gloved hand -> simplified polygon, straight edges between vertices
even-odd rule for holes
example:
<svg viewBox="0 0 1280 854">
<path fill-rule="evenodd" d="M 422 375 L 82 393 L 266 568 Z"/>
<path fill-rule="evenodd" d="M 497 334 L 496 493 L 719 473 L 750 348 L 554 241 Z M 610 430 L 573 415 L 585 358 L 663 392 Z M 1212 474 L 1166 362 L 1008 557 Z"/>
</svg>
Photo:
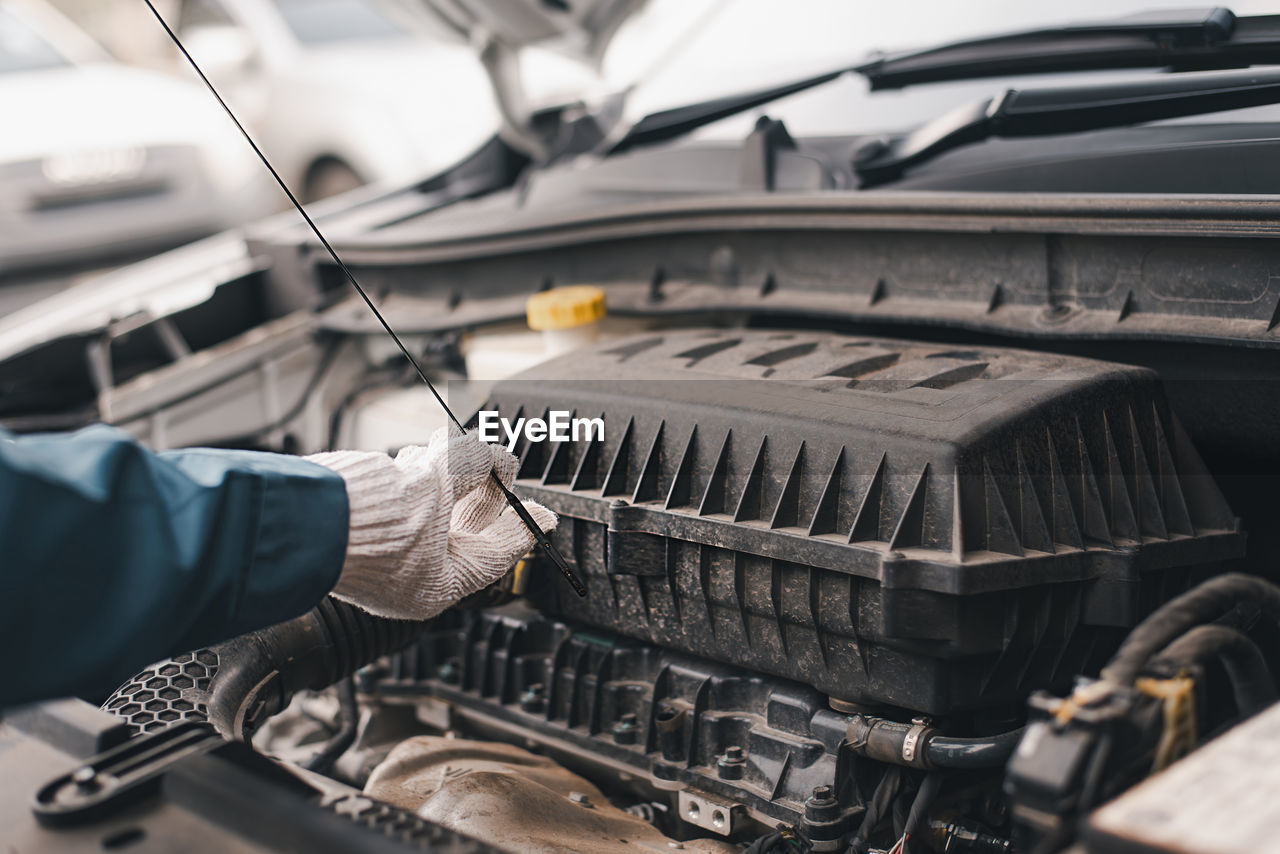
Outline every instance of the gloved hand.
<svg viewBox="0 0 1280 854">
<path fill-rule="evenodd" d="M 533 537 L 488 475 L 495 468 L 504 484 L 511 487 L 519 462 L 501 447 L 483 442 L 473 433 L 462 435 L 454 427 L 437 430 L 427 446 L 406 446 L 394 458 L 378 452 L 338 451 L 311 455 L 305 458 L 335 470 L 347 483 L 350 531 L 345 561 L 333 595 L 381 617 L 421 620 L 436 615 L 465 596 L 497 580 L 535 544 Z M 551 531 L 558 522 L 554 512 L 528 501 L 524 504 L 544 531 Z"/>
</svg>

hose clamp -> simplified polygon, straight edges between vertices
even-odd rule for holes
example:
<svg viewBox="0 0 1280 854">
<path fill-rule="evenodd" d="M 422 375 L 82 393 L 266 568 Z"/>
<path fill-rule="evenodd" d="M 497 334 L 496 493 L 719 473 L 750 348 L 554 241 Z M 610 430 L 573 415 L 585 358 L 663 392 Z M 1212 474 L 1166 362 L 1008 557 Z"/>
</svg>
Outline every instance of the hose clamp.
<svg viewBox="0 0 1280 854">
<path fill-rule="evenodd" d="M 930 721 L 926 718 L 918 717 L 912 719 L 912 725 L 903 738 L 901 750 L 901 755 L 904 763 L 910 766 L 918 764 L 918 759 L 923 748 L 923 737 L 930 728 Z"/>
</svg>

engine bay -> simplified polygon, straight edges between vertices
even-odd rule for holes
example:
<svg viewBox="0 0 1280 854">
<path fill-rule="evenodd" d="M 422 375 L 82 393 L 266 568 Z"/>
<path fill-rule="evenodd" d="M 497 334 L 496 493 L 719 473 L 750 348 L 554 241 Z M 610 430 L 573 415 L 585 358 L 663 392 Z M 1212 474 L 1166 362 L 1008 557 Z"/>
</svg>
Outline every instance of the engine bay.
<svg viewBox="0 0 1280 854">
<path fill-rule="evenodd" d="M 102 704 L 125 729 L 118 751 L 146 749 L 125 768 L 220 757 L 226 743 L 254 746 L 234 764 L 275 757 L 323 809 L 427 850 L 639 851 L 1043 852 L 1081 843 L 1090 811 L 1275 699 L 1265 654 L 1277 592 L 1264 580 L 1224 572 L 1244 553 L 1245 534 L 1149 369 L 1059 354 L 811 332 L 693 327 L 611 336 L 490 384 L 481 409 L 511 419 L 557 411 L 603 419 L 604 433 L 561 442 L 519 441 L 517 490 L 560 514 L 555 540 L 590 594 L 577 598 L 546 560 L 531 553 L 506 579 L 426 624 L 378 619 L 333 599 L 293 621 L 151 666 Z M 49 812 L 69 811 L 94 788 L 76 789 L 72 776 L 49 796 Z M 1117 834 L 1090 830 L 1089 852 L 1174 849 L 1119 846 Z M 84 779 L 128 779 L 90 762 Z"/>
<path fill-rule="evenodd" d="M 386 539 L 364 554 L 380 607 L 437 585 L 423 610 L 362 611 L 304 549 L 316 530 L 349 535 L 324 552 L 345 576 L 357 514 L 352 483 L 335 470 L 331 525 L 290 516 L 291 545 L 260 561 L 324 582 L 292 608 L 100 664 L 100 692 L 4 710 L 0 720 L 0 828 L 10 851 L 350 852 L 811 854 L 1254 854 L 1280 851 L 1270 819 L 1280 764 L 1280 442 L 1280 343 L 1274 114 L 1280 16 L 1237 16 L 1228 9 L 1161 11 L 885 53 L 778 84 L 690 102 L 697 81 L 675 73 L 680 98 L 642 108 L 644 82 L 542 103 L 520 84 L 520 51 L 547 45 L 602 72 L 605 46 L 644 2 L 423 2 L 478 53 L 496 99 L 498 130 L 454 164 L 408 183 L 378 182 L 306 208 L 150 0 L 148 6 L 299 213 L 273 218 L 107 274 L 0 320 L 0 437 L 107 423 L 142 454 L 195 447 L 299 456 L 340 450 L 379 464 L 464 421 L 517 459 L 478 446 L 493 525 L 510 509 L 524 526 L 473 594 L 448 583 L 461 493 L 439 464 L 431 522 L 406 525 L 410 551 L 433 524 L 439 548 L 409 591 L 389 584 Z M 233 601 L 255 565 L 228 535 L 192 536 L 223 551 Z M 83 624 L 130 614 L 135 585 L 116 583 L 110 609 L 86 593 Z M 59 628 L 15 651 L 37 674 Z M 380 480 L 376 510 L 414 504 Z M 125 555 L 115 549 L 90 553 L 80 569 Z M 522 501 L 549 510 L 546 534 Z M 415 100 L 415 118 L 447 123 Z M 762 33 L 785 23 L 770 6 Z"/>
</svg>

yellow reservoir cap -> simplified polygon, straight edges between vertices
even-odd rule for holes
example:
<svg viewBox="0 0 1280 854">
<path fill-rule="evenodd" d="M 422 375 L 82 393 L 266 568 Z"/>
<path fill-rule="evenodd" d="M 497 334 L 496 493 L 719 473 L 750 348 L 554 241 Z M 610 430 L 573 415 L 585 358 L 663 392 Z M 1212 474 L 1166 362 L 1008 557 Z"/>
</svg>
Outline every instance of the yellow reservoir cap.
<svg viewBox="0 0 1280 854">
<path fill-rule="evenodd" d="M 600 287 L 586 285 L 575 285 L 555 288 L 532 295 L 525 304 L 528 327 L 539 331 L 567 329 L 596 322 L 605 316 L 605 293 Z"/>
</svg>

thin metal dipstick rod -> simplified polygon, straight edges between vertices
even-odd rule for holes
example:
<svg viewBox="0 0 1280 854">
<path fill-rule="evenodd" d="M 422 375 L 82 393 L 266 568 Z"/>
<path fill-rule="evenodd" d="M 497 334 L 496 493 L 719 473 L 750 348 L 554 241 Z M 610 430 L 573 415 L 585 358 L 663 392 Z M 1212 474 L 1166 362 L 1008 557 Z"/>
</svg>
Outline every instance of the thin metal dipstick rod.
<svg viewBox="0 0 1280 854">
<path fill-rule="evenodd" d="M 148 8 L 177 48 L 233 123 L 346 278 L 413 368 L 452 422 L 461 432 L 466 430 L 426 374 L 419 363 L 393 329 L 362 286 L 246 129 L 184 46 L 179 38 L 150 0 L 144 0 Z M 507 502 L 533 535 L 539 547 L 556 566 L 579 597 L 586 597 L 587 591 L 550 538 L 540 527 L 520 500 L 501 480 L 496 471 L 491 469 L 490 477 L 503 494 Z"/>
</svg>

